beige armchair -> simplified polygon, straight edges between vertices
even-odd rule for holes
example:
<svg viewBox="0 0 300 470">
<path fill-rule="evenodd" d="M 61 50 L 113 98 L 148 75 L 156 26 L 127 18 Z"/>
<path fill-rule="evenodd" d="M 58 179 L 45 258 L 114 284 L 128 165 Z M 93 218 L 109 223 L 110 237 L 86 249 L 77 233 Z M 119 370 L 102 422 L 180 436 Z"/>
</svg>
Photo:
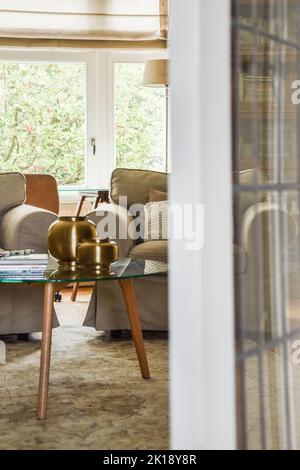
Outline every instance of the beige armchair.
<svg viewBox="0 0 300 470">
<path fill-rule="evenodd" d="M 236 321 L 240 322 L 243 318 L 243 324 L 237 324 L 237 329 L 243 329 L 246 336 L 257 338 L 257 332 L 267 337 L 279 331 L 281 327 L 277 322 L 280 317 L 278 295 L 280 288 L 278 284 L 278 276 L 280 259 L 285 259 L 284 266 L 284 276 L 287 276 L 287 257 L 291 246 L 296 240 L 298 229 L 294 217 L 281 205 L 276 201 L 271 200 L 264 191 L 258 192 L 246 191 L 240 194 L 239 208 L 236 206 L 237 198 L 234 202 L 235 210 L 235 242 L 239 247 L 235 246 L 235 265 Z M 265 183 L 265 177 L 261 170 L 255 169 L 251 169 L 240 172 L 238 176 L 240 185 L 251 187 L 254 183 L 260 186 Z M 282 228 L 282 239 L 278 240 L 278 223 Z"/>
<path fill-rule="evenodd" d="M 89 214 L 89 218 L 97 224 L 104 217 L 110 214 L 116 215 L 117 223 L 117 234 L 120 225 L 126 230 L 133 218 L 128 209 L 134 204 L 146 204 L 149 200 L 149 193 L 151 189 L 167 192 L 167 174 L 151 171 L 124 169 L 117 169 L 112 173 L 110 196 L 113 204 L 104 204 Z M 109 282 L 99 283 L 95 287 L 84 325 L 92 326 L 99 330 L 116 330 L 129 329 L 125 307 L 117 283 Z M 144 330 L 155 330 L 162 331 L 168 329 L 168 283 L 165 277 L 134 280 L 141 324 Z M 126 257 L 155 260 L 167 262 L 167 240 L 146 241 L 141 243 L 131 239 L 129 235 L 124 239 L 115 239 L 118 244 L 120 257 Z M 120 196 L 127 196 L 127 207 L 118 206 Z"/>
<path fill-rule="evenodd" d="M 261 192 L 260 197 L 250 191 L 242 193 L 240 205 L 240 224 L 235 224 L 235 236 L 233 242 L 233 248 L 236 301 L 236 313 L 243 309 L 243 314 L 236 314 L 237 320 L 244 318 L 243 328 L 246 334 L 257 334 L 257 327 L 261 333 L 269 334 L 275 330 L 277 314 L 274 310 L 276 291 L 276 278 L 273 261 L 276 256 L 277 242 L 272 235 L 272 228 L 279 216 L 284 227 L 285 239 L 281 249 L 286 250 L 296 237 L 297 229 L 294 218 L 285 210 L 277 204 L 267 200 L 265 194 Z M 148 171 L 118 169 L 113 172 L 111 180 L 111 196 L 112 204 L 101 205 L 101 214 L 97 209 L 88 215 L 97 224 L 101 219 L 109 214 L 117 214 L 117 224 L 126 227 L 132 220 L 132 214 L 127 210 L 134 203 L 147 204 L 151 188 L 161 191 L 167 191 L 167 174 Z M 107 282 L 95 287 L 85 322 L 89 326 L 93 326 L 99 330 L 115 330 L 128 328 L 127 317 L 118 285 L 113 282 Z M 167 279 L 148 278 L 141 280 L 134 280 L 135 284 L 140 317 L 143 329 L 154 330 L 167 330 L 168 324 Z M 127 238 L 117 240 L 121 257 L 127 257 L 167 261 L 167 241 L 163 240 L 148 241 L 141 243 L 132 240 L 128 234 Z M 255 181 L 259 184 L 264 183 L 264 174 L 259 170 L 251 169 L 238 174 L 241 185 L 251 185 Z M 127 196 L 127 207 L 118 206 L 119 196 Z M 257 296 L 257 282 L 261 286 L 263 294 L 258 305 Z M 263 252 L 257 255 L 257 235 L 262 242 Z M 257 313 L 260 319 L 257 323 Z M 240 230 L 239 236 L 236 230 Z M 241 326 L 237 324 L 237 330 Z"/>
<path fill-rule="evenodd" d="M 47 235 L 49 226 L 57 219 L 57 216 L 51 212 L 24 204 L 26 196 L 26 188 L 25 179 L 23 175 L 19 173 L 2 173 L 0 176 L 0 248 L 7 250 L 24 249 L 30 248 L 34 249 L 36 253 L 47 253 Z M 0 293 L 1 297 L 0 308 L 0 334 L 14 334 L 27 333 L 41 331 L 41 319 L 43 308 L 43 287 L 40 285 L 26 285 L 0 284 Z M 54 314 L 54 326 L 58 326 L 58 321 Z"/>
</svg>

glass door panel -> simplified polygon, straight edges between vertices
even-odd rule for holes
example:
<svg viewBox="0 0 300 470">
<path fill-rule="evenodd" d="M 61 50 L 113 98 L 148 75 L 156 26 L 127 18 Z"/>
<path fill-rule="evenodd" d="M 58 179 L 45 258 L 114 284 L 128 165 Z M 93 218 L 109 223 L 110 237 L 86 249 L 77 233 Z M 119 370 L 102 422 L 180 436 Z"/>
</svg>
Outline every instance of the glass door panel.
<svg viewBox="0 0 300 470">
<path fill-rule="evenodd" d="M 300 148 L 299 141 L 300 107 L 299 103 L 300 57 L 300 0 L 232 0 L 232 59 L 233 149 L 233 200 L 235 252 L 235 293 L 237 402 L 239 438 L 239 447 L 254 449 L 275 449 L 300 448 L 299 421 L 297 407 L 300 370 L 295 361 L 300 333 L 300 242 L 299 233 L 300 183 Z"/>
</svg>

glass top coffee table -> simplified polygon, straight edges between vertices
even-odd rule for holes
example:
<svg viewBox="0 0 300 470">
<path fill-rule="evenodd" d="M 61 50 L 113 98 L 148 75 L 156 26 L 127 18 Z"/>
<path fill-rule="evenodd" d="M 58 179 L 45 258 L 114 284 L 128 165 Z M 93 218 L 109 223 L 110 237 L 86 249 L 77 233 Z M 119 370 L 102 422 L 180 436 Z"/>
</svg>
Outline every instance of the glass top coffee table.
<svg viewBox="0 0 300 470">
<path fill-rule="evenodd" d="M 122 292 L 126 308 L 142 376 L 145 379 L 149 379 L 150 375 L 146 353 L 138 313 L 134 287 L 132 280 L 149 276 L 166 276 L 167 272 L 167 265 L 162 262 L 147 260 L 119 259 L 116 263 L 112 264 L 112 273 L 108 275 L 104 275 L 91 271 L 80 269 L 74 271 L 63 271 L 58 269 L 58 265 L 53 261 L 49 262 L 46 268 L 38 270 L 30 270 L 25 265 L 20 268 L 0 273 L 0 283 L 30 283 L 44 284 L 44 306 L 43 313 L 40 370 L 37 413 L 38 420 L 47 418 L 47 408 L 50 368 L 52 333 L 53 301 L 55 285 L 61 283 L 96 281 L 94 282 L 118 281 Z"/>
</svg>

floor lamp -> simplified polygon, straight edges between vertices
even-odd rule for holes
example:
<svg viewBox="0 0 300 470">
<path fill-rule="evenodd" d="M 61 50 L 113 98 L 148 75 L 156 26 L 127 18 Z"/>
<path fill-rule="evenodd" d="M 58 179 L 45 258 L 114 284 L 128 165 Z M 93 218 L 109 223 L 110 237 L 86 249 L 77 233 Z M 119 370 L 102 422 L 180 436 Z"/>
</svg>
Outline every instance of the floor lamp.
<svg viewBox="0 0 300 470">
<path fill-rule="evenodd" d="M 149 87 L 164 87 L 166 94 L 166 154 L 165 171 L 168 172 L 169 168 L 169 87 L 168 64 L 168 60 L 164 59 L 148 60 L 145 65 L 143 85 Z"/>
</svg>

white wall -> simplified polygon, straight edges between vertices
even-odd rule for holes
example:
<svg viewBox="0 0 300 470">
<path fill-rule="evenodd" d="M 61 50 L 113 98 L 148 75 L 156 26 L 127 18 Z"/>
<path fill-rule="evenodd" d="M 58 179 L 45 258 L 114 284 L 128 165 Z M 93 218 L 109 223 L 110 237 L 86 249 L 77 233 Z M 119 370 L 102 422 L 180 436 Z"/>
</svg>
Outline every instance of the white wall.
<svg viewBox="0 0 300 470">
<path fill-rule="evenodd" d="M 204 249 L 197 252 L 186 252 L 184 240 L 172 240 L 170 250 L 171 273 L 170 277 L 171 367 L 171 447 L 177 449 L 235 449 L 234 368 L 232 242 L 231 199 L 230 82 L 230 0 L 171 0 L 171 21 L 170 44 L 171 55 L 172 143 L 172 174 L 170 188 L 171 203 L 205 203 L 205 238 Z"/>
</svg>

